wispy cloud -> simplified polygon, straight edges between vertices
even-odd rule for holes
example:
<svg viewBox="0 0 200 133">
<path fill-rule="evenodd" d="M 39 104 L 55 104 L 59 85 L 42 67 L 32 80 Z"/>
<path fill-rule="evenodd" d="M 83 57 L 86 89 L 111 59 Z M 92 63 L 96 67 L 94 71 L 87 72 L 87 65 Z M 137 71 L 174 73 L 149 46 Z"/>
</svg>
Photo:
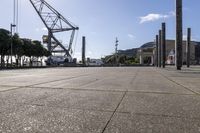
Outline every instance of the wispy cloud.
<svg viewBox="0 0 200 133">
<path fill-rule="evenodd" d="M 175 16 L 175 12 L 173 11 L 172 11 L 167 14 L 162 14 L 152 13 L 148 14 L 145 16 L 140 17 L 140 24 L 148 22 L 158 21 L 156 20 L 171 18 L 169 17 Z"/>
<path fill-rule="evenodd" d="M 134 35 L 129 33 L 128 35 L 127 35 L 129 39 L 134 40 L 135 40 L 135 36 Z"/>
</svg>

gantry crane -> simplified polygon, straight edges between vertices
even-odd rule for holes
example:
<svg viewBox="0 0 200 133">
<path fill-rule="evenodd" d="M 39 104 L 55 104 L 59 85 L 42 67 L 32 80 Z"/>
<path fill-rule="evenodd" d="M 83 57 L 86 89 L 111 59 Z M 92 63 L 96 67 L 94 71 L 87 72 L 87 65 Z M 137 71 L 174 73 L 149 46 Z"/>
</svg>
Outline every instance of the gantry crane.
<svg viewBox="0 0 200 133">
<path fill-rule="evenodd" d="M 34 8 L 44 24 L 48 30 L 48 36 L 46 36 L 47 44 L 48 51 L 49 51 L 52 53 L 62 53 L 64 52 L 66 56 L 71 58 L 72 44 L 74 39 L 75 33 L 75 31 L 79 29 L 79 28 L 70 22 L 65 18 L 57 11 L 50 5 L 44 0 L 30 0 L 31 3 Z M 67 48 L 64 46 L 60 40 L 56 38 L 55 34 L 62 32 L 71 32 L 70 37 L 69 43 Z M 61 50 L 56 49 L 58 48 L 59 46 Z"/>
</svg>

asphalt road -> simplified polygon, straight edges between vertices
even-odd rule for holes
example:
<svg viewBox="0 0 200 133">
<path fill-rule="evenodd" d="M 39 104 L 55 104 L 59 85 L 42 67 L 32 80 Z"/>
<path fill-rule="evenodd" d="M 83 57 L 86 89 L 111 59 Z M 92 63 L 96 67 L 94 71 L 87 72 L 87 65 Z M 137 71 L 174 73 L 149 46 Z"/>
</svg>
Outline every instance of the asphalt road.
<svg viewBox="0 0 200 133">
<path fill-rule="evenodd" d="M 195 67 L 181 71 L 177 71 L 170 67 L 165 69 L 160 69 L 148 67 L 122 67 L 120 68 L 57 68 L 41 69 L 19 70 L 0 71 L 0 133 L 200 133 L 200 67 Z"/>
</svg>

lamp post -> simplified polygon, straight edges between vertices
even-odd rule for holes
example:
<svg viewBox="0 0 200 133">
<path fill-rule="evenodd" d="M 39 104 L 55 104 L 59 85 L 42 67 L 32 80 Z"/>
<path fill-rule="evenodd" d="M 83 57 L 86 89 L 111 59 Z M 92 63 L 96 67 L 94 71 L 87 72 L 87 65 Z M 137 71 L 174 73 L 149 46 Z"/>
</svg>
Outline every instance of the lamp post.
<svg viewBox="0 0 200 133">
<path fill-rule="evenodd" d="M 10 26 L 11 36 L 11 68 L 13 65 L 12 59 L 13 53 L 13 38 L 12 36 L 13 32 L 12 34 L 13 30 L 14 29 L 12 28 L 17 26 L 15 24 L 11 24 Z"/>
<path fill-rule="evenodd" d="M 115 47 L 115 53 L 116 65 L 118 65 L 118 46 L 119 44 L 118 45 L 118 41 L 119 43 L 118 38 L 116 38 Z"/>
</svg>

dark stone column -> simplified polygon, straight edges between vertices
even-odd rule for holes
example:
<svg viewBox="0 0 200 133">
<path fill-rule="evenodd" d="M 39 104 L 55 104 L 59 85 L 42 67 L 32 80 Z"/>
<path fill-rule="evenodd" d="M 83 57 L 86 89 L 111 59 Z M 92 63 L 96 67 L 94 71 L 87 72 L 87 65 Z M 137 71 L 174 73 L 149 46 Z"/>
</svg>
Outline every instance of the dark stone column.
<svg viewBox="0 0 200 133">
<path fill-rule="evenodd" d="M 48 35 L 48 41 L 47 39 L 48 43 L 48 47 L 47 45 L 48 49 L 48 51 L 51 52 L 53 51 L 51 49 L 53 48 L 50 46 L 52 46 L 51 42 L 52 44 L 51 40 L 52 38 L 52 34 L 49 30 Z"/>
<path fill-rule="evenodd" d="M 182 31 L 182 24 L 183 26 L 182 21 L 182 0 L 176 0 L 176 64 L 177 70 L 181 70 L 182 66 L 182 41 L 183 37 L 182 34 L 183 36 Z"/>
<path fill-rule="evenodd" d="M 82 63 L 85 67 L 86 63 L 85 58 L 86 60 L 85 55 L 86 45 L 85 47 L 86 43 L 86 39 L 84 35 L 82 38 Z"/>
<path fill-rule="evenodd" d="M 166 24 L 164 23 L 162 23 L 162 67 L 165 68 L 166 56 Z"/>
<path fill-rule="evenodd" d="M 156 37 L 156 66 L 158 67 L 159 66 L 158 63 L 159 62 L 158 58 L 159 52 L 158 47 L 159 49 L 158 44 L 159 38 L 157 34 Z"/>
<path fill-rule="evenodd" d="M 188 28 L 187 31 L 187 42 L 186 46 L 187 60 L 187 66 L 189 69 L 190 65 L 190 53 L 191 39 L 191 28 Z"/>
<path fill-rule="evenodd" d="M 161 42 L 161 30 L 159 30 L 159 37 L 158 41 L 159 39 L 158 44 L 158 63 L 159 67 L 161 67 L 162 57 L 162 51 L 161 53 L 162 50 L 161 45 L 162 47 Z"/>
</svg>

